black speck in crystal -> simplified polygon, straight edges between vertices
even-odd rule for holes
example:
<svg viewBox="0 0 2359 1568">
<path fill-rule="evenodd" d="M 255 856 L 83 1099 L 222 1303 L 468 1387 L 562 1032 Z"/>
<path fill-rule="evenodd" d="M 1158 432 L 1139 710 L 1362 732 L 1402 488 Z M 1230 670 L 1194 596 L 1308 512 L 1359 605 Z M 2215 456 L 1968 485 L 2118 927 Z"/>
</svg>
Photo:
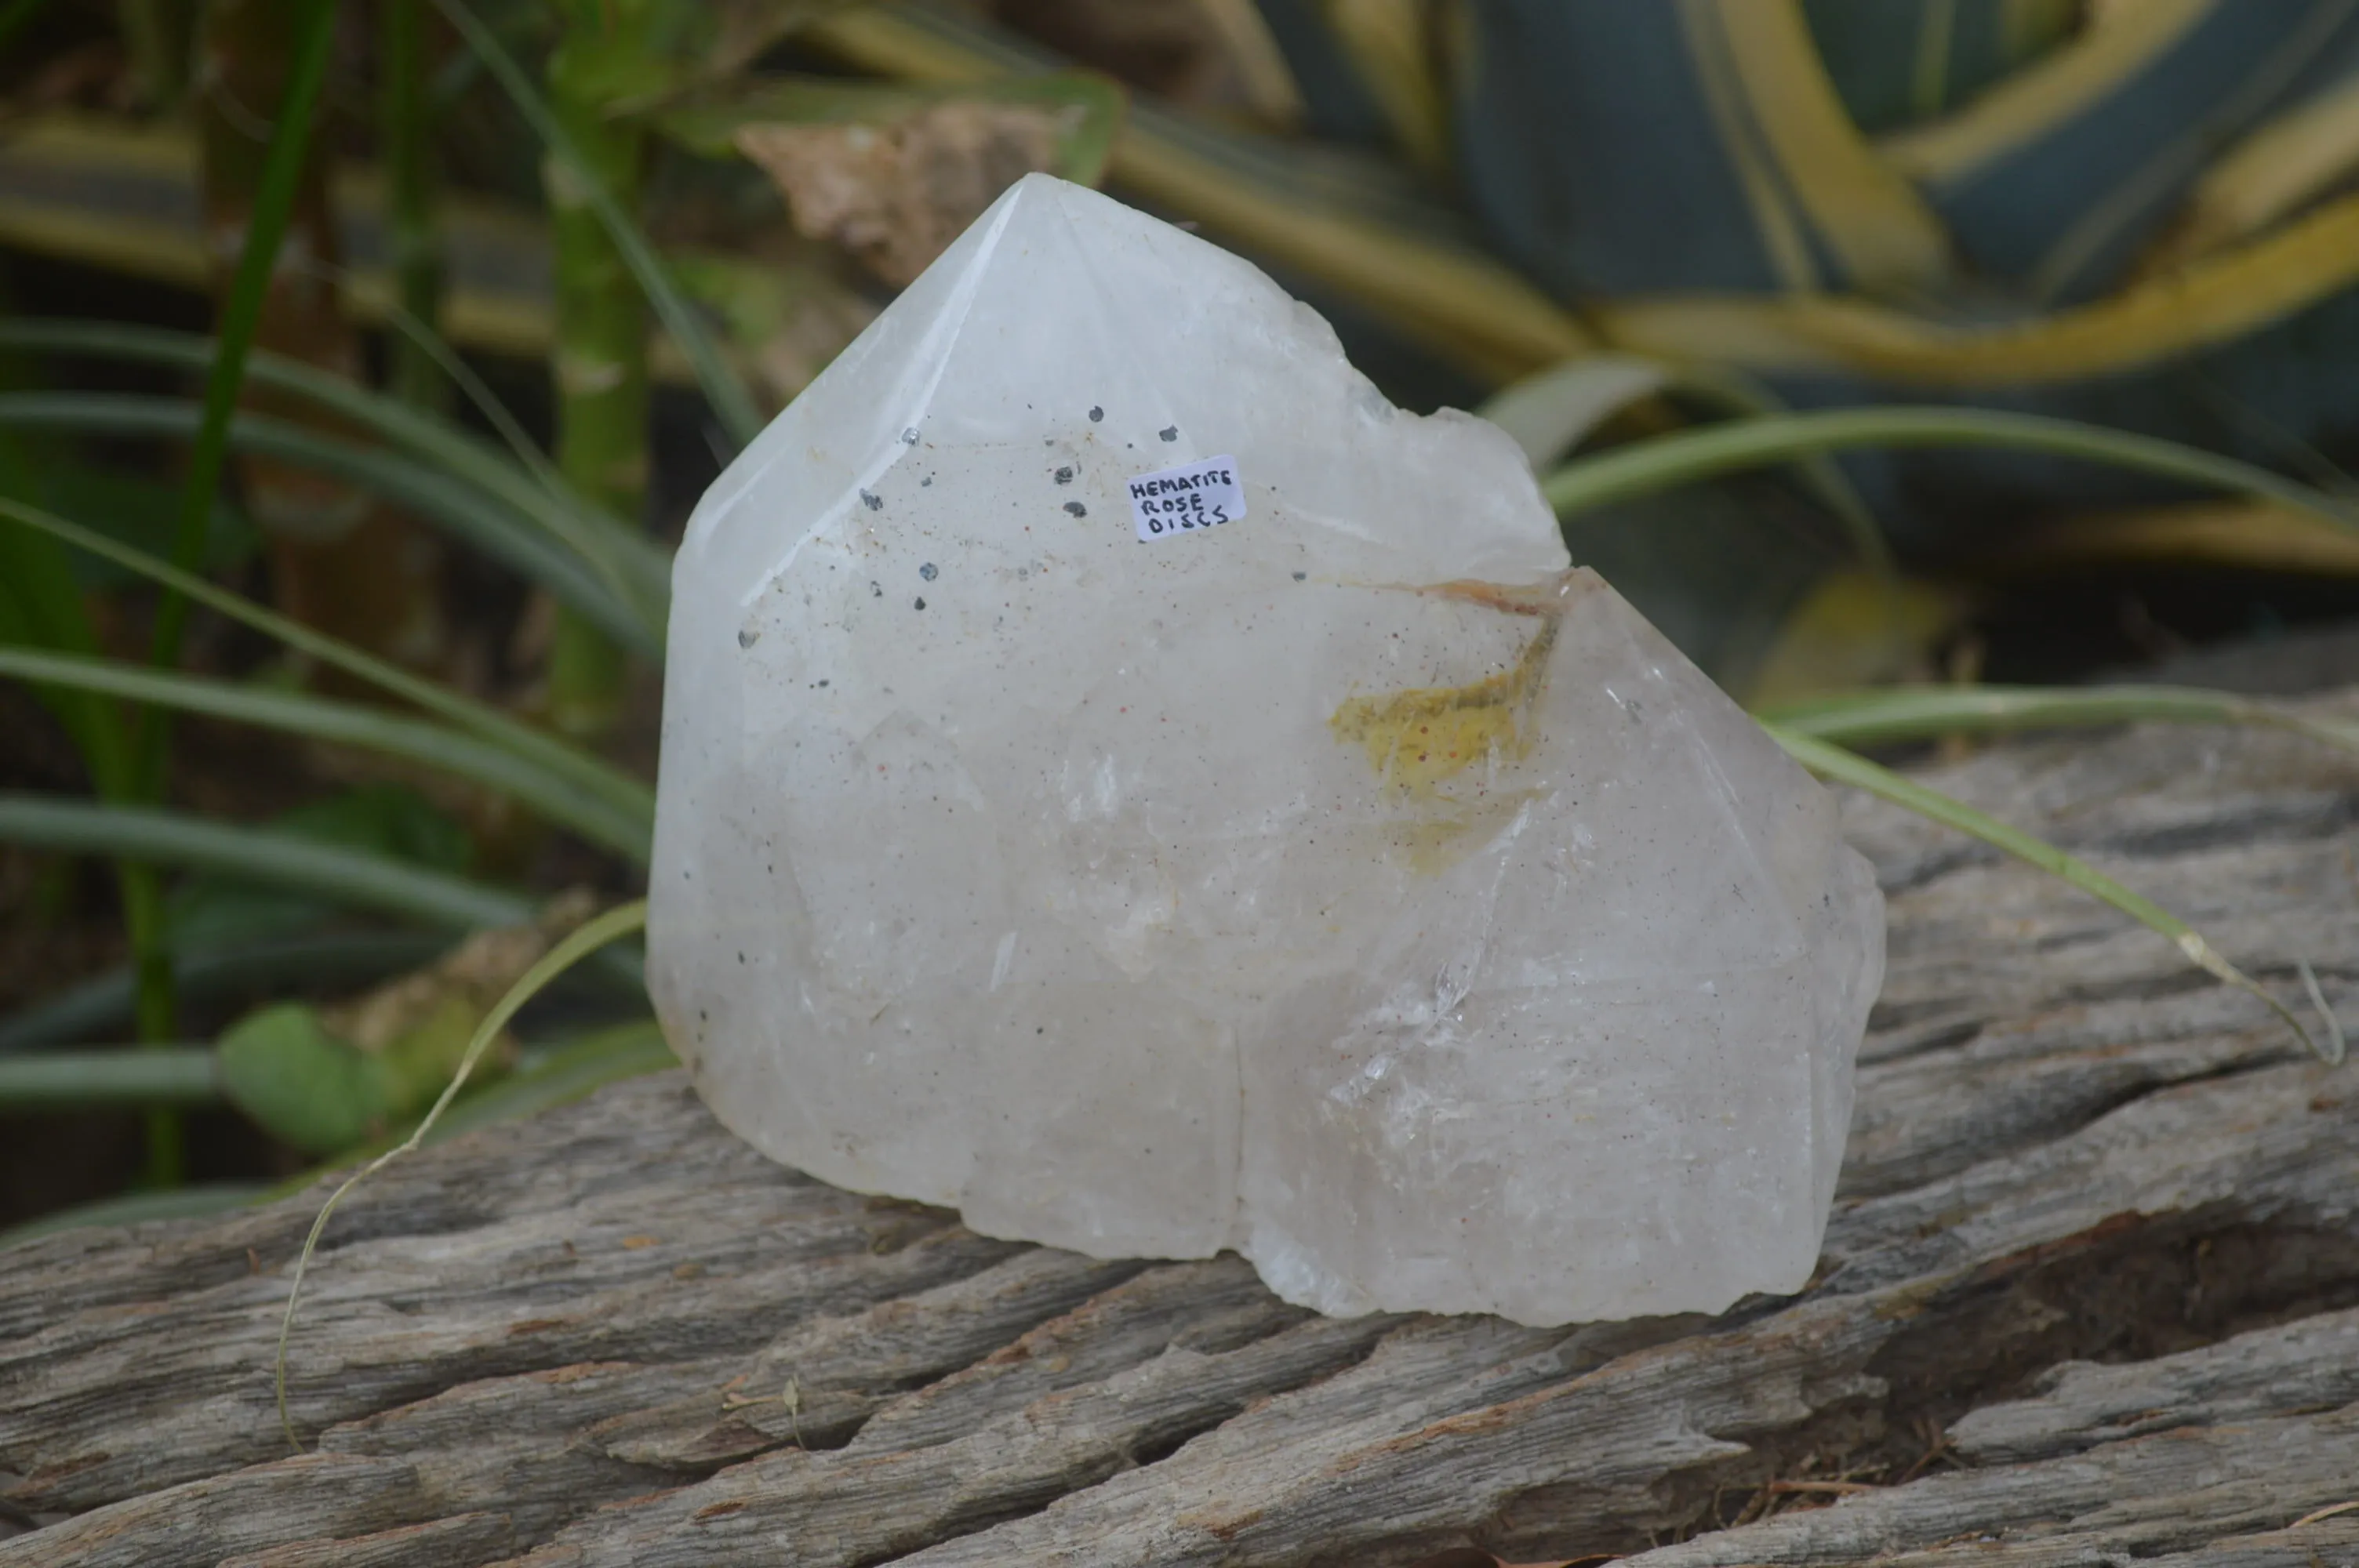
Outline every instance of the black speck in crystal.
<svg viewBox="0 0 2359 1568">
<path fill-rule="evenodd" d="M 1071 482 L 1075 472 L 1071 466 L 1058 468 L 1054 472 L 1054 482 L 1061 486 Z"/>
<path fill-rule="evenodd" d="M 1085 505 L 1078 502 L 1070 502 L 1064 504 L 1064 510 L 1071 515 L 1077 518 L 1087 516 Z"/>
<path fill-rule="evenodd" d="M 1158 433 L 1159 437 L 1164 442 L 1176 442 L 1180 433 L 1177 425 L 1166 427 Z"/>
<path fill-rule="evenodd" d="M 859 492 L 860 499 L 871 511 L 878 511 L 882 509 L 883 503 L 882 498 L 864 489 Z"/>
<path fill-rule="evenodd" d="M 830 687 L 830 679 L 822 678 L 816 683 L 818 687 L 824 688 Z"/>
<path fill-rule="evenodd" d="M 915 609 L 921 611 L 926 608 L 926 600 L 921 596 L 915 599 Z"/>
<path fill-rule="evenodd" d="M 872 597 L 882 598 L 883 594 L 881 584 L 872 579 L 871 586 Z"/>
<path fill-rule="evenodd" d="M 1299 570 L 1292 573 L 1293 579 L 1299 582 L 1307 580 L 1307 572 Z"/>
<path fill-rule="evenodd" d="M 930 475 L 920 480 L 921 487 L 930 487 L 933 482 L 933 479 Z"/>
<path fill-rule="evenodd" d="M 924 580 L 930 581 L 935 579 L 939 575 L 937 567 L 932 563 L 929 562 L 921 565 L 919 570 L 920 578 Z"/>
<path fill-rule="evenodd" d="M 1101 422 L 1103 417 L 1103 410 L 1102 406 L 1094 406 L 1089 411 L 1088 416 L 1092 422 Z"/>
<path fill-rule="evenodd" d="M 759 639 L 760 633 L 751 628 L 741 629 L 737 634 L 737 641 L 741 649 L 750 649 Z"/>
</svg>

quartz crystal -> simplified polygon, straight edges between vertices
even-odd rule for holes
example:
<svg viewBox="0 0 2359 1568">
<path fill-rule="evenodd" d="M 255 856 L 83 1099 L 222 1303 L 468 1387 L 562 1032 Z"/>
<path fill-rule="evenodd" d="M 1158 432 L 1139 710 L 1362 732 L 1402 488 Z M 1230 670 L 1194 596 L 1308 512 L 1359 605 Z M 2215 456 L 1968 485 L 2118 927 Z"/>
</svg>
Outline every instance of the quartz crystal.
<svg viewBox="0 0 2359 1568">
<path fill-rule="evenodd" d="M 1491 1311 L 1533 1325 L 1724 1307 L 1745 1292 L 1797 1290 L 1813 1269 L 1847 1129 L 1853 1057 L 1882 971 L 1881 897 L 1822 791 L 1606 584 L 1576 568 L 1515 444 L 1472 416 L 1404 414 L 1351 368 L 1328 326 L 1245 261 L 1102 195 L 1035 174 L 985 211 L 715 482 L 691 521 L 675 569 L 649 946 L 649 978 L 670 1041 L 718 1118 L 766 1153 L 842 1186 L 956 1207 L 974 1229 L 1107 1256 L 1245 1254 L 1280 1296 L 1324 1311 Z"/>
</svg>

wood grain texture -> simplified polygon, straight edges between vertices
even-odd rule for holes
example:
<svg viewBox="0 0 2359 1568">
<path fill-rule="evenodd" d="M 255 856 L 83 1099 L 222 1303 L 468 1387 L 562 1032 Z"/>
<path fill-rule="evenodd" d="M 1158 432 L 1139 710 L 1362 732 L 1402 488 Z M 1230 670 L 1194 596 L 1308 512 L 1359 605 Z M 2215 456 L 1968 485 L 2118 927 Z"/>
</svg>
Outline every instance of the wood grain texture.
<svg viewBox="0 0 2359 1568">
<path fill-rule="evenodd" d="M 228 1218 L 53 1237 L 0 1259 L 0 1498 L 29 1529 L 0 1542 L 0 1565 L 601 1564 L 1400 1564 L 1469 1545 L 1516 1561 L 1617 1552 L 1658 1568 L 1746 1563 L 2060 1564 L 2139 1560 L 2173 1568 L 2338 1568 L 2359 1562 L 2359 1511 L 2306 1517 L 2359 1497 L 2359 1073 L 2299 1056 L 2258 1003 L 2193 976 L 2168 944 L 2067 889 L 1883 806 L 1852 800 L 1846 820 L 1890 896 L 1891 968 L 1864 1054 L 1848 1162 L 1821 1268 L 1807 1292 L 1699 1318 L 1534 1330 L 1484 1318 L 1324 1319 L 1277 1303 L 1239 1262 L 1106 1262 L 974 1237 L 941 1212 L 839 1192 L 762 1160 L 718 1129 L 677 1074 L 617 1086 L 576 1107 L 444 1144 L 390 1170 L 341 1210 L 312 1275 L 289 1360 L 294 1418 L 313 1452 L 288 1455 L 271 1409 L 269 1360 L 288 1268 L 319 1194 Z M 2223 952 L 2290 996 L 2303 958 L 2343 1009 L 2359 998 L 2359 765 L 2290 737 L 2141 729 L 1996 748 L 1929 780 L 2060 841 L 2196 923 Z"/>
</svg>

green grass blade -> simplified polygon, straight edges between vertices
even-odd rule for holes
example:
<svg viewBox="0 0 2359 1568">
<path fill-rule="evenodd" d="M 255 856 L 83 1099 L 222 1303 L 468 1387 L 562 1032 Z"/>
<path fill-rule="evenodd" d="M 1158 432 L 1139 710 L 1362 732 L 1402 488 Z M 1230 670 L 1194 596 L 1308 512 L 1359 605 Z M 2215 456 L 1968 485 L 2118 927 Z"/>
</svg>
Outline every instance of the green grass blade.
<svg viewBox="0 0 2359 1568">
<path fill-rule="evenodd" d="M 1817 451 L 1801 456 L 1795 463 L 1796 478 L 1835 517 L 1859 562 L 1877 576 L 1896 576 L 1899 568 L 1884 531 L 1848 475 L 1828 452 Z M 1672 388 L 1734 414 L 1753 416 L 1788 414 L 1792 409 L 1765 384 L 1732 366 L 1686 364 L 1680 366 Z"/>
<path fill-rule="evenodd" d="M 2251 725 L 2289 730 L 2347 752 L 2359 752 L 2359 724 L 2310 718 L 2268 704 L 2203 688 L 2118 685 L 2076 688 L 1985 687 L 1924 687 L 1886 688 L 1812 698 L 1764 710 L 1756 717 L 1788 732 L 1847 747 L 1910 742 L 1950 734 L 2001 733 L 2025 730 L 2101 726 L 2146 721 Z"/>
<path fill-rule="evenodd" d="M 201 424 L 186 478 L 170 558 L 184 571 L 192 571 L 202 562 L 228 453 L 229 427 L 242 389 L 245 361 L 258 327 L 306 167 L 313 114 L 325 78 L 335 36 L 336 0 L 307 0 L 288 19 L 288 73 L 235 267 L 219 315 L 220 351 L 208 376 Z M 127 928 L 139 972 L 139 1034 L 149 1041 L 170 1037 L 176 1010 L 164 932 L 156 915 L 153 881 L 135 859 L 124 864 Z M 133 715 L 128 743 L 130 794 L 134 799 L 160 800 L 166 789 L 169 743 L 167 712 L 149 707 Z M 150 662 L 160 668 L 177 667 L 189 610 L 187 597 L 168 590 L 158 597 L 150 629 Z M 160 1112 L 149 1119 L 150 1174 L 160 1185 L 179 1184 L 182 1143 L 177 1119 Z"/>
<path fill-rule="evenodd" d="M 18 529 L 0 529 L 0 643 L 94 654 L 99 645 L 71 558 L 60 542 Z M 45 689 L 35 694 L 53 713 L 72 741 L 96 790 L 108 797 L 123 798 L 131 792 L 127 730 L 116 705 L 77 693 Z"/>
<path fill-rule="evenodd" d="M 0 839 L 49 851 L 124 857 L 231 875 L 242 881 L 281 888 L 437 927 L 462 931 L 523 924 L 536 914 L 532 900 L 514 892 L 351 849 L 247 827 L 210 821 L 168 808 L 128 806 L 9 792 L 0 794 Z"/>
<path fill-rule="evenodd" d="M 94 1049 L 0 1059 L 0 1116 L 60 1110 L 206 1106 L 218 1103 L 223 1096 L 213 1052 L 207 1045 L 150 1045 Z"/>
<path fill-rule="evenodd" d="M 393 308 L 399 316 L 420 324 L 439 320 L 445 290 L 445 262 L 441 229 L 437 221 L 440 181 L 429 84 L 431 50 L 423 0 L 377 0 L 375 55 L 377 87 L 374 129 L 386 185 L 385 219 L 395 281 Z M 418 335 L 404 330 L 388 342 L 387 384 L 395 399 L 424 411 L 444 407 L 448 391 L 440 365 Z"/>
<path fill-rule="evenodd" d="M 1672 368 L 1667 362 L 1636 355 L 1595 353 L 1582 355 L 1511 384 L 1484 401 L 1474 413 L 1509 433 L 1537 471 L 1552 467 L 1609 419 L 1664 390 L 1671 379 Z"/>
<path fill-rule="evenodd" d="M 644 1019 L 615 1025 L 556 1049 L 481 1092 L 458 1100 L 422 1141 L 428 1145 L 461 1135 L 480 1127 L 532 1115 L 574 1101 L 609 1083 L 679 1066 L 655 1020 Z"/>
<path fill-rule="evenodd" d="M 289 224 L 308 154 L 312 117 L 331 58 L 337 8 L 333 0 L 310 0 L 293 19 L 287 90 L 277 111 L 240 255 L 220 314 L 220 346 L 208 375 L 202 416 L 187 479 L 171 561 L 184 570 L 193 570 L 203 558 L 205 542 L 229 450 L 230 427 L 243 384 L 245 362 L 261 317 L 282 240 Z M 165 667 L 176 665 L 187 611 L 186 599 L 168 591 L 156 611 L 151 662 Z M 139 727 L 135 750 L 150 794 L 160 790 L 165 729 L 160 715 L 149 711 Z"/>
<path fill-rule="evenodd" d="M 483 1055 L 518 1011 L 568 968 L 611 942 L 645 927 L 648 907 L 644 900 L 613 909 L 585 923 L 554 946 L 519 979 L 478 1024 L 450 1082 L 421 1121 L 403 1142 L 375 1158 L 339 1185 L 322 1206 L 299 1252 L 283 1316 L 275 1359 L 276 1394 L 282 1426 L 291 1448 L 301 1452 L 288 1413 L 286 1385 L 287 1352 L 305 1271 L 329 1221 L 341 1201 L 361 1182 L 399 1156 L 420 1147 L 458 1096 Z"/>
<path fill-rule="evenodd" d="M 339 478 L 389 499 L 548 589 L 644 657 L 661 658 L 662 621 L 642 590 L 609 560 L 586 559 L 566 542 L 551 538 L 541 523 L 496 498 L 453 479 L 433 461 L 346 441 L 271 416 L 239 414 L 231 426 L 231 443 L 241 451 L 287 461 Z M 0 427 L 179 438 L 199 434 L 200 410 L 187 400 L 117 394 L 57 393 L 0 393 Z"/>
<path fill-rule="evenodd" d="M 2323 992 L 2311 965 L 2304 959 L 2297 967 L 2309 998 L 2325 1023 L 2328 1038 L 2321 1054 L 2330 1065 L 2341 1066 L 2347 1057 L 2347 1043 L 2344 1032 L 2330 1000 Z"/>
<path fill-rule="evenodd" d="M 170 588 L 224 616 L 537 763 L 554 774 L 566 777 L 626 812 L 653 817 L 653 793 L 647 786 L 588 752 L 520 723 L 497 709 L 394 666 L 332 636 L 314 631 L 137 549 L 33 507 L 0 496 L 0 519 L 11 519 Z"/>
<path fill-rule="evenodd" d="M 1723 473 L 1853 448 L 1992 448 L 2034 451 L 2138 470 L 2299 508 L 2345 527 L 2359 526 L 2359 513 L 2351 504 L 2264 469 L 2177 443 L 2060 419 L 1990 410 L 1915 407 L 1879 407 L 1770 416 L 1646 439 L 1568 464 L 1543 480 L 1542 490 L 1560 515 L 1709 479 Z"/>
<path fill-rule="evenodd" d="M 0 676 L 167 707 L 409 759 L 501 792 L 643 868 L 649 859 L 652 815 L 626 813 L 565 776 L 552 773 L 527 758 L 446 726 L 359 704 L 168 672 L 100 658 L 0 647 Z"/>
<path fill-rule="evenodd" d="M 432 326 L 401 306 L 388 302 L 385 321 L 454 384 L 478 414 L 496 432 L 508 455 L 549 492 L 563 495 L 562 479 L 508 407 L 455 349 Z M 619 535 L 645 544 L 644 539 L 603 514 L 586 511 L 584 514 L 618 530 Z M 437 424 L 434 427 L 462 444 L 469 439 L 463 431 Z M 353 387 L 364 397 L 375 396 L 365 388 Z M 580 498 L 563 497 L 578 506 Z"/>
<path fill-rule="evenodd" d="M 1763 729 L 1799 762 L 1818 775 L 1855 787 L 1929 819 L 1971 835 L 2095 897 L 2172 942 L 2190 961 L 2218 979 L 2259 998 L 2292 1032 L 2305 1048 L 2332 1060 L 2284 1003 L 2219 955 L 2201 935 L 2184 922 L 2065 851 L 1848 751 L 1811 736 L 1764 723 Z"/>
<path fill-rule="evenodd" d="M 498 81 L 549 151 L 581 183 L 594 211 L 640 284 L 658 319 L 693 368 L 701 389 L 734 445 L 740 449 L 751 443 L 765 423 L 745 384 L 720 352 L 691 304 L 671 280 L 646 238 L 586 164 L 523 69 L 463 0 L 436 0 L 436 5 L 473 53 Z"/>
<path fill-rule="evenodd" d="M 1723 412 L 1746 416 L 1790 412 L 1769 388 L 1737 371 L 1613 352 L 1581 355 L 1508 386 L 1475 412 L 1509 431 L 1539 472 L 1551 468 L 1606 420 L 1661 392 L 1683 394 Z M 1889 546 L 1866 504 L 1838 464 L 1823 453 L 1811 453 L 1796 462 L 1799 480 L 1839 522 L 1860 561 L 1878 575 L 1890 576 L 1897 570 Z"/>
<path fill-rule="evenodd" d="M 529 518 L 597 568 L 603 579 L 660 629 L 669 592 L 669 557 L 658 544 L 570 490 L 479 379 L 421 323 L 412 323 L 422 346 L 504 434 L 509 454 L 397 400 L 299 362 L 258 351 L 248 357 L 247 379 L 327 409 L 462 483 L 473 486 Z M 212 364 L 214 344 L 201 336 L 131 324 L 67 320 L 0 321 L 0 346 L 195 368 Z"/>
<path fill-rule="evenodd" d="M 234 947 L 182 947 L 173 954 L 176 986 L 184 1000 L 201 1005 L 249 998 L 258 992 L 283 995 L 291 988 L 319 989 L 364 984 L 426 965 L 449 949 L 447 937 L 402 930 L 353 930 L 244 943 Z M 134 1015 L 133 974 L 127 965 L 82 979 L 0 1021 L 0 1054 L 45 1049 L 127 1028 Z"/>
</svg>

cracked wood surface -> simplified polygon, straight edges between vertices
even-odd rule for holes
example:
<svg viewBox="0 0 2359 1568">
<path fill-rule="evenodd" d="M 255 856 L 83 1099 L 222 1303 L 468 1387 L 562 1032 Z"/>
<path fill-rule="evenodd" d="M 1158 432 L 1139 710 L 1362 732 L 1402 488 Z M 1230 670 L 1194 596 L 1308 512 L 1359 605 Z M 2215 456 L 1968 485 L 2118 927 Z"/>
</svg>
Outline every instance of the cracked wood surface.
<svg viewBox="0 0 2359 1568">
<path fill-rule="evenodd" d="M 1482 1317 L 1324 1319 L 1275 1302 L 1240 1262 L 1107 1262 L 972 1236 L 940 1212 L 836 1191 L 766 1162 L 717 1128 L 676 1073 L 613 1087 L 575 1107 L 451 1141 L 389 1169 L 340 1210 L 310 1279 L 289 1357 L 293 1419 L 313 1451 L 287 1454 L 272 1407 L 269 1366 L 288 1270 L 320 1194 L 225 1218 L 55 1236 L 0 1260 L 0 1498 L 22 1532 L 0 1541 L 0 1565 L 238 1563 L 243 1568 L 478 1564 L 1393 1564 L 1472 1545 L 1516 1561 L 1620 1552 L 1655 1568 L 1745 1563 L 2060 1564 L 2138 1559 L 2179 1568 L 2345 1568 L 2358 1554 L 2359 1465 L 2359 1076 L 2302 1059 L 2256 1001 L 2190 974 L 2170 946 L 2064 887 L 1872 802 L 1847 802 L 1848 825 L 1890 895 L 1891 967 L 1865 1048 L 1844 1179 L 1819 1272 L 1807 1292 L 1700 1317 L 1537 1331 Z M 2146 729 L 1998 748 L 1928 780 L 2065 844 L 2180 914 L 2286 995 L 2302 958 L 2343 1008 L 2359 993 L 2359 763 L 2283 735 Z"/>
</svg>

